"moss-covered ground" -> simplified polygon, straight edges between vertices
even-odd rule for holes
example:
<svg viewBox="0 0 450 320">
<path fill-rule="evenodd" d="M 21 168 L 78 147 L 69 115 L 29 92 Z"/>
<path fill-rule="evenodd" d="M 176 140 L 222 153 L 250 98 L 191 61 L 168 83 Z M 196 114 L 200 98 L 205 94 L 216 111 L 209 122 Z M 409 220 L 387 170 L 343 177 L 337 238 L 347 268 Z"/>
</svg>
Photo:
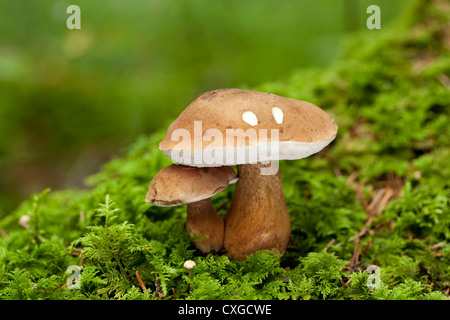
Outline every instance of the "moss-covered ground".
<svg viewBox="0 0 450 320">
<path fill-rule="evenodd" d="M 149 181 L 161 169 L 171 163 L 157 148 L 164 132 L 141 138 L 128 148 L 124 155 L 107 163 L 100 172 L 88 179 L 89 190 L 46 190 L 33 196 L 14 211 L 0 220 L 0 299 L 158 299 L 162 300 L 201 299 L 344 299 L 352 300 L 448 299 L 450 287 L 450 125 L 450 30 L 449 25 L 450 3 L 437 1 L 420 1 L 407 12 L 395 28 L 378 32 L 372 37 L 355 38 L 348 46 L 346 56 L 328 69 L 299 71 L 287 80 L 263 84 L 255 89 L 313 102 L 332 114 L 340 128 L 335 142 L 318 154 L 304 160 L 279 162 L 292 224 L 292 241 L 283 257 L 263 250 L 242 261 L 231 261 L 225 254 L 201 255 L 193 246 L 185 230 L 186 207 L 159 208 L 144 202 Z M 224 215 L 233 191 L 232 187 L 212 198 L 215 205 Z M 191 277 L 183 265 L 186 260 L 196 261 Z M 67 284 L 70 275 L 76 282 Z"/>
</svg>

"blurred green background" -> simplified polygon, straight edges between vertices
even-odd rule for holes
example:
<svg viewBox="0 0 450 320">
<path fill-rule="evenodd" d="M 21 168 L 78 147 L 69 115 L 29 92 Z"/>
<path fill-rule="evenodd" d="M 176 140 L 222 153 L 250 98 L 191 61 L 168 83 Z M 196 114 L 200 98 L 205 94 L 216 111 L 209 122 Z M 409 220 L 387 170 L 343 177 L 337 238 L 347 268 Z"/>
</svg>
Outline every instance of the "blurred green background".
<svg viewBox="0 0 450 320">
<path fill-rule="evenodd" d="M 98 0 L 54 1 L 46 0 L 0 0 L 0 216 L 9 212 L 24 198 L 47 187 L 57 189 L 83 186 L 83 179 L 98 170 L 99 166 L 140 135 L 164 129 L 197 95 L 209 90 L 228 87 L 251 88 L 262 83 L 288 77 L 297 69 L 326 66 L 339 58 L 346 36 L 356 32 L 369 36 L 378 31 L 366 29 L 367 7 L 374 3 L 381 7 L 382 28 L 386 28 L 413 1 L 409 0 L 382 1 L 350 0 L 213 0 Z M 81 30 L 68 30 L 66 9 L 71 3 L 81 7 Z"/>
</svg>

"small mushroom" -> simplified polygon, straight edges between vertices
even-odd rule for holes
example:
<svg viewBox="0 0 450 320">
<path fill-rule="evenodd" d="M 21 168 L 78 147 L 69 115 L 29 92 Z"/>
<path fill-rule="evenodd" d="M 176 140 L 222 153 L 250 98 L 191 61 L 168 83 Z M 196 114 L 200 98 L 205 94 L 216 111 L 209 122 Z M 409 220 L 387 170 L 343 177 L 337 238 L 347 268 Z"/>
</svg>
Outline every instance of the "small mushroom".
<svg viewBox="0 0 450 320">
<path fill-rule="evenodd" d="M 19 220 L 19 224 L 25 228 L 26 229 L 30 229 L 30 227 L 29 223 L 31 219 L 29 215 L 24 215 L 22 216 L 21 216 Z"/>
<path fill-rule="evenodd" d="M 187 270 L 188 268 L 189 273 L 188 278 L 189 276 L 189 280 L 191 280 L 191 272 L 193 271 L 191 271 L 196 265 L 196 263 L 195 262 L 191 260 L 187 260 L 186 262 L 185 260 L 184 266 Z M 187 291 L 189 291 L 190 287 L 190 282 L 188 285 Z"/>
<path fill-rule="evenodd" d="M 150 183 L 146 197 L 146 201 L 159 206 L 175 206 L 187 204 L 187 212 L 186 229 L 191 237 L 206 236 L 206 238 L 200 238 L 193 240 L 194 245 L 203 253 L 216 252 L 222 249 L 224 238 L 224 223 L 222 217 L 217 214 L 212 204 L 211 197 L 225 189 L 229 185 L 237 182 L 237 176 L 233 168 L 226 166 L 210 168 L 199 168 L 173 164 L 161 170 Z"/>
<path fill-rule="evenodd" d="M 237 165 L 239 177 L 230 207 L 224 218 L 225 222 L 224 248 L 233 259 L 241 260 L 258 250 L 266 249 L 281 253 L 286 250 L 290 236 L 290 219 L 284 197 L 280 175 L 277 169 L 273 174 L 261 174 L 268 161 L 271 167 L 276 166 L 276 160 L 291 160 L 304 158 L 320 151 L 335 139 L 338 127 L 330 115 L 312 103 L 283 97 L 273 94 L 247 90 L 233 89 L 221 89 L 207 92 L 197 97 L 168 128 L 166 135 L 160 144 L 160 149 L 176 163 L 198 167 L 211 166 L 211 155 L 216 155 L 212 165 L 221 166 Z M 201 144 L 189 140 L 179 143 L 180 130 L 187 130 L 194 138 L 199 135 L 203 138 Z M 278 135 L 268 138 L 268 132 Z M 200 131 L 196 123 L 201 123 Z M 266 151 L 275 149 L 276 153 Z"/>
<path fill-rule="evenodd" d="M 196 265 L 196 263 L 195 262 L 191 260 L 187 260 L 186 262 L 185 260 L 184 267 L 189 270 L 193 269 Z"/>
</svg>

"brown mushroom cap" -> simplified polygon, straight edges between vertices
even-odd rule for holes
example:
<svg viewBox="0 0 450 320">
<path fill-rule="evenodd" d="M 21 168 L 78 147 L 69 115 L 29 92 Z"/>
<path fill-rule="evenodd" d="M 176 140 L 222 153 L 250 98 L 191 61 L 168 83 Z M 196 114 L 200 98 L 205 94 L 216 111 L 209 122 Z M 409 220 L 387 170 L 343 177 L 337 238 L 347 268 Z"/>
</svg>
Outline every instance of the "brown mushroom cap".
<svg viewBox="0 0 450 320">
<path fill-rule="evenodd" d="M 237 89 L 219 89 L 204 93 L 196 98 L 169 127 L 165 137 L 160 144 L 160 149 L 176 163 L 200 167 L 218 165 L 235 165 L 249 163 L 235 158 L 231 159 L 223 157 L 223 161 L 216 161 L 214 165 L 196 162 L 194 158 L 203 158 L 206 151 L 210 154 L 218 151 L 224 154 L 231 148 L 238 153 L 249 153 L 252 146 L 266 146 L 271 143 L 271 129 L 278 130 L 277 144 L 280 148 L 276 159 L 258 154 L 257 161 L 293 159 L 301 159 L 319 151 L 331 142 L 336 136 L 338 127 L 330 115 L 312 103 L 284 97 L 269 93 Z M 177 134 L 173 135 L 177 129 L 187 130 L 192 138 L 181 142 Z M 249 138 L 247 129 L 255 129 L 258 134 L 257 139 Z M 201 121 L 201 132 L 195 132 L 194 127 L 194 121 Z M 267 129 L 267 136 L 262 135 L 260 129 Z M 222 141 L 217 141 L 217 134 L 222 135 Z M 236 146 L 236 139 L 242 143 Z"/>
<path fill-rule="evenodd" d="M 199 168 L 191 167 L 180 165 L 172 164 L 159 172 L 151 181 L 149 187 L 145 201 L 160 206 L 176 206 L 195 202 L 209 198 L 225 189 L 230 184 L 237 183 L 237 176 L 233 168 L 227 166 L 207 168 L 209 167 Z"/>
</svg>

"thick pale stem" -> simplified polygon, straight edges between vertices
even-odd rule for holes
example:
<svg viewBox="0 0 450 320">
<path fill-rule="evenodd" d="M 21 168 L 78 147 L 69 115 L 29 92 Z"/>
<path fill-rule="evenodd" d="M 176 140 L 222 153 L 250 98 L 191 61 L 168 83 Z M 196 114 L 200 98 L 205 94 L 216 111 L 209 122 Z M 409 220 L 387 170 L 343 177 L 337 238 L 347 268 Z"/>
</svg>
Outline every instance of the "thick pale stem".
<svg viewBox="0 0 450 320">
<path fill-rule="evenodd" d="M 206 236 L 193 241 L 194 245 L 203 253 L 216 252 L 221 250 L 223 246 L 224 234 L 224 223 L 222 218 L 217 214 L 212 205 L 211 199 L 209 198 L 197 202 L 188 204 L 187 207 L 187 214 L 186 229 L 191 237 Z"/>
<path fill-rule="evenodd" d="M 238 166 L 239 181 L 237 183 L 230 208 L 224 218 L 225 222 L 225 228 L 224 247 L 227 253 L 235 260 L 243 260 L 249 255 L 259 250 L 267 249 L 277 253 L 283 253 L 288 245 L 290 234 L 290 220 L 282 188 L 282 184 L 279 172 L 272 175 L 262 175 L 261 170 L 266 165 L 258 164 L 247 164 Z"/>
</svg>

